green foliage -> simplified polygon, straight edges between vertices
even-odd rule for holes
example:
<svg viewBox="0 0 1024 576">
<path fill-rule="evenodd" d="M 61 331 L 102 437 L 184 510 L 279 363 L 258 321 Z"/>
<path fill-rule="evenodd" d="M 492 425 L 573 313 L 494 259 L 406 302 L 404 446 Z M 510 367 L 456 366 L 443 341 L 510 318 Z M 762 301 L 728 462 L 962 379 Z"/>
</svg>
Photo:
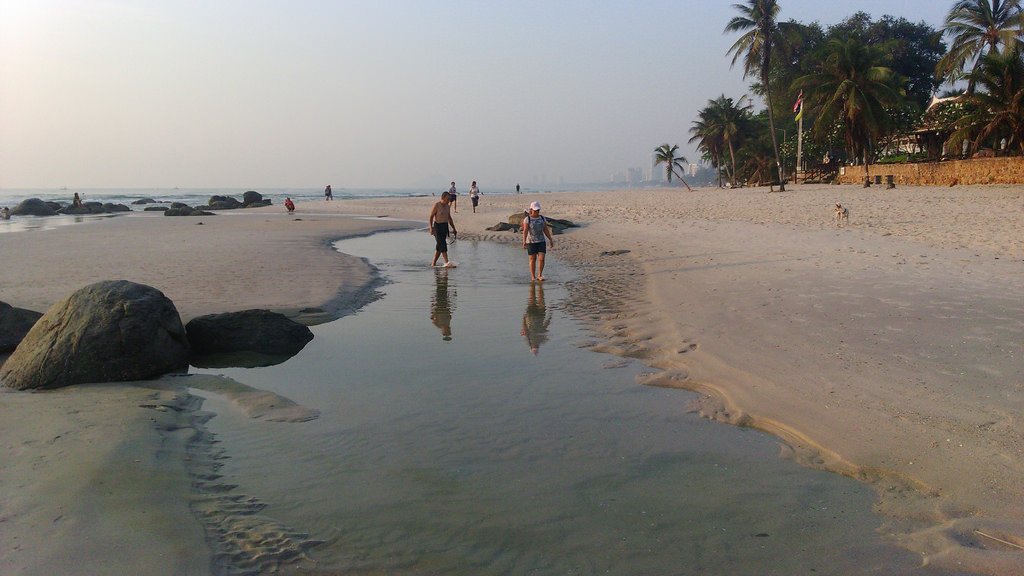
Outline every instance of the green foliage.
<svg viewBox="0 0 1024 576">
<path fill-rule="evenodd" d="M 984 56 L 998 51 L 1002 48 L 1016 50 L 1017 45 L 1024 37 L 1024 20 L 1019 0 L 958 0 L 950 10 L 942 32 L 951 39 L 950 51 L 941 59 L 936 68 L 936 74 L 952 84 L 978 70 Z M 968 93 L 974 93 L 975 80 L 968 77 Z M 966 69 L 970 62 L 975 62 L 969 73 Z"/>
</svg>

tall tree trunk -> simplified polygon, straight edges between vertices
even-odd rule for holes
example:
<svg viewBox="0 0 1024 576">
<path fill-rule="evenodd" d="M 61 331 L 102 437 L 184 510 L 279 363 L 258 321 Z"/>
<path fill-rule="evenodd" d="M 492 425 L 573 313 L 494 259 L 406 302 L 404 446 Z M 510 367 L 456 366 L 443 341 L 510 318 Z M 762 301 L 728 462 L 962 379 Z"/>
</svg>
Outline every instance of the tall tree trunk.
<svg viewBox="0 0 1024 576">
<path fill-rule="evenodd" d="M 780 157 L 773 116 L 773 109 L 770 91 L 766 74 L 762 79 L 765 90 L 765 97 L 767 105 L 770 130 L 778 173 L 780 188 L 780 192 L 785 192 L 785 187 L 783 173 Z"/>
<path fill-rule="evenodd" d="M 736 164 L 733 145 L 731 139 L 728 141 L 732 170 L 731 178 L 732 184 L 732 188 L 736 189 Z"/>
</svg>

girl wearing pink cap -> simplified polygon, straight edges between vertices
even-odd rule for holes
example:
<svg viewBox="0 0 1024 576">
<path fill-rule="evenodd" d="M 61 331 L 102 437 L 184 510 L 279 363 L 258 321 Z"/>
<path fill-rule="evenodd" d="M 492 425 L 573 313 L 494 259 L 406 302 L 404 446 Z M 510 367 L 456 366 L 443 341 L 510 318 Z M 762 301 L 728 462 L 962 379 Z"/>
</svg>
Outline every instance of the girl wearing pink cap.
<svg viewBox="0 0 1024 576">
<path fill-rule="evenodd" d="M 531 276 L 531 281 L 543 281 L 544 262 L 547 245 L 545 236 L 553 249 L 553 239 L 550 226 L 547 222 L 545 217 L 540 215 L 541 206 L 539 202 L 535 201 L 530 204 L 528 212 L 524 217 L 522 222 L 523 246 L 528 251 Z"/>
</svg>

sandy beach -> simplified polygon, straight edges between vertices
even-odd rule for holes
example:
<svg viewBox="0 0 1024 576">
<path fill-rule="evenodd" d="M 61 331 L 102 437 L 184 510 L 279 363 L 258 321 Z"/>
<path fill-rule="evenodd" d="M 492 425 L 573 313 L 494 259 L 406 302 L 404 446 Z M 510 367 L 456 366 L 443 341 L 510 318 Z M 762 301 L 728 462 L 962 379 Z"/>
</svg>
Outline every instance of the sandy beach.
<svg viewBox="0 0 1024 576">
<path fill-rule="evenodd" d="M 1024 571 L 1024 447 L 1020 416 L 1024 405 L 1024 190 L 1022 186 L 873 188 L 797 185 L 780 194 L 761 189 L 644 190 L 508 195 L 483 195 L 477 214 L 463 201 L 454 217 L 461 237 L 518 243 L 518 234 L 485 230 L 538 199 L 546 216 L 571 220 L 582 226 L 556 238 L 550 255 L 572 264 L 581 275 L 569 283 L 570 312 L 593 327 L 595 350 L 642 360 L 650 368 L 639 383 L 701 391 L 695 410 L 712 419 L 765 430 L 785 440 L 787 458 L 864 481 L 876 490 L 880 530 L 929 564 L 980 574 L 1018 574 Z M 368 262 L 332 251 L 331 239 L 389 229 L 424 227 L 432 197 L 299 203 L 293 216 L 276 206 L 197 219 L 131 215 L 50 230 L 0 235 L 4 248 L 0 301 L 40 312 L 78 288 L 95 281 L 124 278 L 157 287 L 175 303 L 184 322 L 198 315 L 260 307 L 281 311 L 312 325 L 344 314 L 372 299 L 375 276 Z M 70 561 L 50 556 L 47 542 L 59 539 L 88 559 L 91 574 L 118 556 L 110 542 L 131 543 L 118 525 L 145 526 L 132 536 L 143 540 L 173 529 L 169 540 L 189 552 L 149 547 L 150 558 L 136 558 L 148 573 L 197 573 L 210 565 L 201 526 L 182 502 L 188 502 L 187 439 L 165 433 L 168 428 L 189 431 L 176 410 L 155 409 L 184 401 L 180 386 L 165 382 L 81 387 L 46 394 L 0 394 L 0 573 L 46 574 Z M 114 506 L 109 527 L 94 533 L 76 529 L 96 518 L 98 485 L 128 493 L 158 481 L 159 499 L 135 492 L 141 504 Z M 850 224 L 838 229 L 832 219 L 835 201 L 850 208 Z M 429 262 L 433 241 L 424 233 L 422 245 L 408 247 Z"/>
</svg>

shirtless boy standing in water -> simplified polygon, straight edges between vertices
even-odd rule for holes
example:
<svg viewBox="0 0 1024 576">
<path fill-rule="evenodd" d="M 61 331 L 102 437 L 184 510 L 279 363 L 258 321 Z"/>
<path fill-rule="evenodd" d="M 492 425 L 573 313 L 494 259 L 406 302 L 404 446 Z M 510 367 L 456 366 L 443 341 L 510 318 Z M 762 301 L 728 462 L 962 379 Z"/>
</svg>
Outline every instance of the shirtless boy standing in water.
<svg viewBox="0 0 1024 576">
<path fill-rule="evenodd" d="M 447 191 L 441 194 L 441 200 L 434 205 L 429 216 L 429 226 L 428 231 L 435 237 L 436 243 L 435 253 L 432 261 L 431 266 L 436 266 L 439 257 L 443 258 L 445 267 L 451 266 L 447 253 L 448 249 L 447 238 L 450 230 L 454 237 L 457 237 L 457 231 L 451 217 L 450 208 L 451 197 Z"/>
</svg>

